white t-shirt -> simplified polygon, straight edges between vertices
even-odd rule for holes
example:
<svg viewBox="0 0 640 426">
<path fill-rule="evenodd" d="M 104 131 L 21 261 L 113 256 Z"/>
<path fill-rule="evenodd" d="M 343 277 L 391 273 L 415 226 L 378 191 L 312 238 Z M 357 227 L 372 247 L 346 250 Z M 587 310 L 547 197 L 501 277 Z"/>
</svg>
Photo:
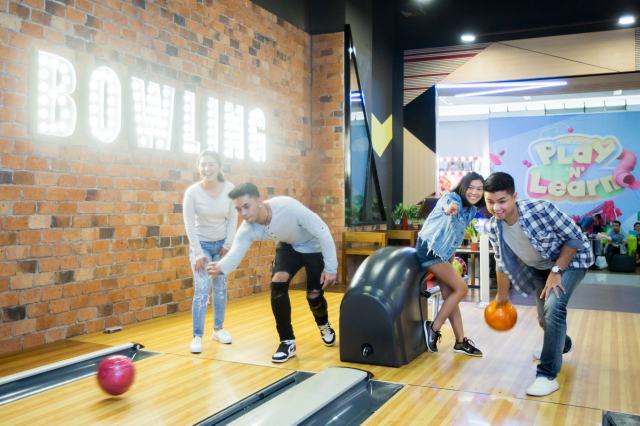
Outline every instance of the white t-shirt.
<svg viewBox="0 0 640 426">
<path fill-rule="evenodd" d="M 325 266 L 323 270 L 334 275 L 337 271 L 337 259 L 335 243 L 328 227 L 318 215 L 293 198 L 284 196 L 270 198 L 266 203 L 271 207 L 272 217 L 268 226 L 255 223 L 251 224 L 245 221 L 239 227 L 230 250 L 218 263 L 218 267 L 226 275 L 236 269 L 254 240 L 273 240 L 290 244 L 297 251 L 301 253 L 322 253 Z"/>
<path fill-rule="evenodd" d="M 553 261 L 543 258 L 539 252 L 535 249 L 518 221 L 516 221 L 514 225 L 508 225 L 505 221 L 503 224 L 503 237 L 505 242 L 522 262 L 531 267 L 541 270 L 545 270 L 549 269 L 554 265 Z"/>
<path fill-rule="evenodd" d="M 217 241 L 225 239 L 224 248 L 229 249 L 235 235 L 237 224 L 237 213 L 228 194 L 235 186 L 226 180 L 223 189 L 217 197 L 213 197 L 205 191 L 200 182 L 191 185 L 185 192 L 183 203 L 183 218 L 191 250 L 194 252 L 196 260 L 204 256 L 200 243 L 202 241 Z"/>
</svg>

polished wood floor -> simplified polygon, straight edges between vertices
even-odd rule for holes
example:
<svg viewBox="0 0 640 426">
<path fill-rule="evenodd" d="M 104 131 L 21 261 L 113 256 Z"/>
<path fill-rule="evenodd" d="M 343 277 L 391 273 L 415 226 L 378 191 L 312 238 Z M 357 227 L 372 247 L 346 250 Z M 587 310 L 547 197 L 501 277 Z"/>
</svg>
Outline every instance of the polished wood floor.
<svg viewBox="0 0 640 426">
<path fill-rule="evenodd" d="M 335 365 L 364 368 L 374 373 L 375 379 L 407 385 L 367 421 L 367 425 L 388 424 L 425 424 L 550 425 L 601 424 L 603 410 L 640 414 L 640 366 L 637 355 L 640 351 L 640 314 L 570 309 L 568 330 L 574 339 L 574 350 L 565 357 L 559 380 L 561 389 L 548 397 L 534 398 L 525 396 L 525 388 L 535 377 L 535 364 L 530 355 L 542 338 L 532 307 L 519 307 L 519 321 L 514 329 L 505 333 L 494 332 L 483 323 L 482 310 L 472 303 L 461 303 L 467 334 L 486 354 L 482 359 L 452 353 L 453 334 L 446 324 L 439 354 L 424 353 L 407 366 L 396 368 L 343 363 L 339 360 L 339 347 L 323 347 L 306 302 L 304 292 L 292 291 L 293 321 L 297 339 L 298 356 L 282 365 L 271 364 L 270 355 L 278 344 L 267 293 L 229 302 L 226 327 L 234 337 L 233 345 L 222 345 L 205 338 L 203 354 L 193 355 L 188 350 L 191 334 L 191 316 L 185 313 L 130 326 L 118 333 L 88 335 L 18 354 L 0 357 L 0 375 L 4 376 L 26 368 L 127 342 L 138 342 L 160 355 L 136 362 L 136 384 L 121 397 L 110 397 L 99 390 L 93 377 L 0 407 L 0 424 L 120 424 L 132 421 L 144 424 L 191 424 L 206 417 L 295 370 L 316 372 Z M 341 293 L 328 293 L 331 321 L 337 330 Z M 209 314 L 206 326 L 209 334 L 212 320 Z"/>
</svg>

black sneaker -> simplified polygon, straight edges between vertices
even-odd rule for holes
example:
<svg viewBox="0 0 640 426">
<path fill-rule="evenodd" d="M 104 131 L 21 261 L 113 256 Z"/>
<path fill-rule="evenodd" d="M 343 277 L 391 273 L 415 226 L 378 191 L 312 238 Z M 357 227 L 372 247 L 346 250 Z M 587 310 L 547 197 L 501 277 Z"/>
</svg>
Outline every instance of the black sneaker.
<svg viewBox="0 0 640 426">
<path fill-rule="evenodd" d="M 281 363 L 285 362 L 296 355 L 296 348 L 294 340 L 285 340 L 281 341 L 276 352 L 272 356 L 272 362 L 277 363 Z"/>
<path fill-rule="evenodd" d="M 335 342 L 335 332 L 330 323 L 328 322 L 324 325 L 318 326 L 319 330 L 320 330 L 322 339 L 325 346 L 333 346 Z"/>
<path fill-rule="evenodd" d="M 481 357 L 484 355 L 477 347 L 476 349 L 474 342 L 469 339 L 465 337 L 462 342 L 456 342 L 454 346 L 453 351 L 458 353 L 462 353 L 470 356 Z"/>
<path fill-rule="evenodd" d="M 425 321 L 423 325 L 424 329 L 426 344 L 428 352 L 438 352 L 437 344 L 441 339 L 441 333 L 432 329 L 432 321 Z"/>
</svg>

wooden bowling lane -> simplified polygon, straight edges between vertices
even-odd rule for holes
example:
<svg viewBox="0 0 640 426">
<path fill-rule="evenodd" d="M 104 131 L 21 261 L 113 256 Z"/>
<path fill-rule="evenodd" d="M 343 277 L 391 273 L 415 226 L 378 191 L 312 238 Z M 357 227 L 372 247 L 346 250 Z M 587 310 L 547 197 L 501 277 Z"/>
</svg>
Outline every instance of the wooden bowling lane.
<svg viewBox="0 0 640 426">
<path fill-rule="evenodd" d="M 433 388 L 459 404 L 469 400 L 475 403 L 497 404 L 495 417 L 492 411 L 477 411 L 493 420 L 484 424 L 509 424 L 509 415 L 517 420 L 513 424 L 531 424 L 509 410 L 540 410 L 546 413 L 542 418 L 574 418 L 567 411 L 590 409 L 640 414 L 640 364 L 636 359 L 640 349 L 640 314 L 573 309 L 569 311 L 568 330 L 574 341 L 574 350 L 564 357 L 564 364 L 559 376 L 560 390 L 544 398 L 533 398 L 525 396 L 525 389 L 535 376 L 535 365 L 530 353 L 542 342 L 542 332 L 538 326 L 534 307 L 518 306 L 518 322 L 513 330 L 502 333 L 490 330 L 484 322 L 482 310 L 472 303 L 461 303 L 466 333 L 485 353 L 484 358 L 472 358 L 452 352 L 453 334 L 448 323 L 443 328 L 443 337 L 438 354 L 424 353 L 406 366 L 395 368 L 341 362 L 339 346 L 326 347 L 322 344 L 303 291 L 292 291 L 293 319 L 298 355 L 281 366 L 269 362 L 278 340 L 267 293 L 229 302 L 225 326 L 233 335 L 233 345 L 222 345 L 210 340 L 211 311 L 207 316 L 204 352 L 199 355 L 190 354 L 188 348 L 191 337 L 191 314 L 187 312 L 124 327 L 124 331 L 113 334 L 96 334 L 76 337 L 69 341 L 81 345 L 102 348 L 106 345 L 113 346 L 127 342 L 140 342 L 149 350 L 165 354 L 136 363 L 136 368 L 148 362 L 155 364 L 157 359 L 179 359 L 186 362 L 222 365 L 261 371 L 278 372 L 283 376 L 290 370 L 319 372 L 329 367 L 344 365 L 365 369 L 375 373 L 375 379 L 409 385 L 409 389 L 426 398 L 431 394 L 424 391 Z M 339 331 L 339 310 L 342 294 L 328 293 L 330 319 L 335 329 Z M 209 398 L 211 390 L 206 386 L 172 395 L 177 399 Z M 91 403 L 105 398 L 93 383 L 87 388 L 94 392 Z M 169 420 L 159 423 L 173 423 L 173 413 L 166 412 Z M 68 396 L 70 406 L 76 398 L 71 392 Z M 139 382 L 125 396 L 134 395 Z M 460 393 L 462 399 L 452 396 L 448 392 Z M 392 424 L 394 417 L 389 417 L 386 422 Z M 226 373 L 219 380 L 228 381 Z M 264 382 L 272 383 L 278 377 Z M 456 423 L 462 416 L 450 421 Z M 534 414 L 526 418 L 536 419 Z"/>
<path fill-rule="evenodd" d="M 56 362 L 61 361 L 108 348 L 110 346 L 104 344 L 69 340 L 65 340 L 29 349 L 23 352 L 8 354 L 0 356 L 0 377 L 8 376 L 20 372 Z"/>
<path fill-rule="evenodd" d="M 115 398 L 101 391 L 94 376 L 5 405 L 0 408 L 0 424 L 25 425 L 41 425 L 76 424 L 80 425 L 147 424 L 183 425 L 192 424 L 209 416 L 233 403 L 286 376 L 290 371 L 283 369 L 259 367 L 183 356 L 160 354 L 135 363 L 136 373 L 135 382 L 128 392 Z"/>
<path fill-rule="evenodd" d="M 483 394 L 414 386 L 409 385 L 404 388 L 363 423 L 364 426 L 385 425 L 488 425 L 494 426 L 505 425 L 538 425 L 542 426 L 555 425 L 602 425 L 602 410 L 596 409 Z"/>
<path fill-rule="evenodd" d="M 373 371 L 377 380 L 536 401 L 601 409 L 640 415 L 640 363 L 636 362 L 640 349 L 640 314 L 574 309 L 569 310 L 568 330 L 574 341 L 574 350 L 565 356 L 561 373 L 558 377 L 561 387 L 559 391 L 543 398 L 530 398 L 525 395 L 525 389 L 534 378 L 536 364 L 530 355 L 542 341 L 542 332 L 537 324 L 535 308 L 518 306 L 518 322 L 513 330 L 501 333 L 489 329 L 484 322 L 482 310 L 472 303 L 461 303 L 466 335 L 472 339 L 485 354 L 484 358 L 472 358 L 452 352 L 453 334 L 449 325 L 445 323 L 439 354 L 424 353 L 408 365 L 398 368 L 344 363 L 340 361 L 338 346 L 326 348 L 321 342 L 303 291 L 292 291 L 293 320 L 298 356 L 277 368 L 317 372 L 329 367 L 344 365 Z M 73 339 L 89 343 L 115 345 L 130 341 L 143 343 L 149 350 L 178 355 L 274 367 L 269 359 L 278 342 L 267 293 L 229 302 L 225 324 L 234 338 L 232 345 L 222 345 L 210 340 L 208 334 L 212 329 L 210 311 L 207 316 L 204 352 L 196 356 L 187 352 L 191 336 L 191 313 L 183 313 L 130 326 L 125 326 L 124 331 L 110 335 L 98 334 L 77 337 Z M 339 308 L 342 294 L 327 293 L 331 323 L 339 331 Z"/>
</svg>

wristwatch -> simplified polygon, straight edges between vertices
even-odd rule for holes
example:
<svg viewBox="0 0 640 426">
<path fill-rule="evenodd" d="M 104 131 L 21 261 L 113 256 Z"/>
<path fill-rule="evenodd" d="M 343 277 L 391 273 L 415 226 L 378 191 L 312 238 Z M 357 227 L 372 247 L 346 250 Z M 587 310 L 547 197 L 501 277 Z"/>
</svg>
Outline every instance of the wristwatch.
<svg viewBox="0 0 640 426">
<path fill-rule="evenodd" d="M 551 269 L 551 272 L 555 274 L 559 274 L 563 271 L 558 265 L 554 265 Z"/>
</svg>

